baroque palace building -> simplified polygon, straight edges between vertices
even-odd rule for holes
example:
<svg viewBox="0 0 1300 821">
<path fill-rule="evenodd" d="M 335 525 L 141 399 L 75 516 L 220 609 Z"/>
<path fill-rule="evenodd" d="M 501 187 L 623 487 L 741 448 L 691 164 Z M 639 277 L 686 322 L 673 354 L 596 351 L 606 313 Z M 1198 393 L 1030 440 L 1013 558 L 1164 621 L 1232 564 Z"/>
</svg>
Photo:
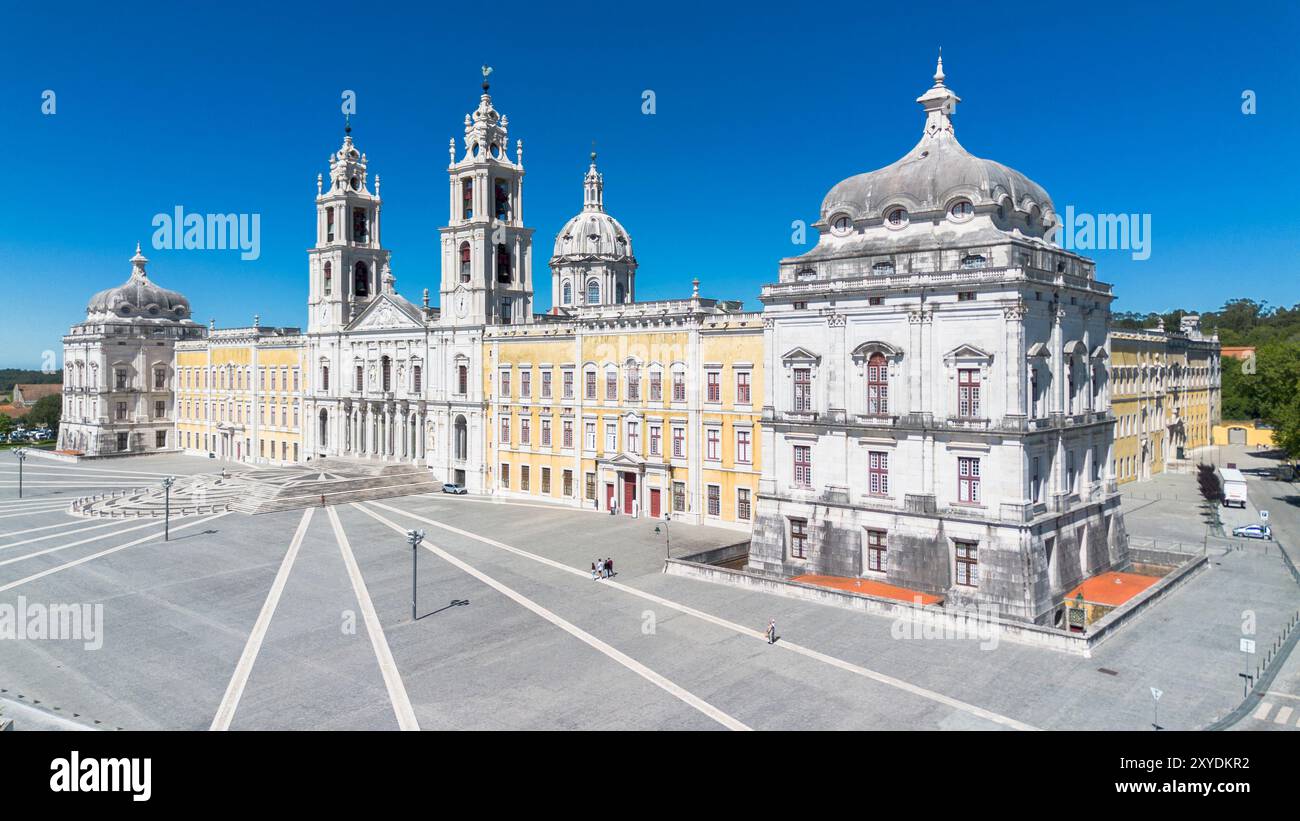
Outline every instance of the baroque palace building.
<svg viewBox="0 0 1300 821">
<path fill-rule="evenodd" d="M 1175 464 L 1188 462 L 1190 450 L 1210 446 L 1213 428 L 1221 419 L 1221 353 L 1217 335 L 1207 337 L 1200 332 L 1198 316 L 1183 316 L 1179 331 L 1166 331 L 1162 324 L 1155 329 L 1111 330 L 1112 405 L 1116 421 L 1114 472 L 1120 484 L 1153 477 Z"/>
<path fill-rule="evenodd" d="M 1127 549 L 1116 481 L 1150 473 L 1205 442 L 1218 413 L 1218 344 L 1188 325 L 1178 334 L 1108 334 L 1112 293 L 1088 259 L 1064 250 L 1051 239 L 1058 221 L 1048 193 L 1021 173 L 967 153 L 953 133 L 957 97 L 946 85 L 940 60 L 933 86 L 918 99 L 926 114 L 921 139 L 900 161 L 835 185 L 822 203 L 815 248 L 780 262 L 778 281 L 762 287 L 760 312 L 745 312 L 740 302 L 700 297 L 698 279 L 689 299 L 636 301 L 637 264 L 630 233 L 605 209 L 605 181 L 593 155 L 583 179 L 582 208 L 557 232 L 549 261 L 552 308 L 541 315 L 533 308 L 532 230 L 523 219 L 523 143 L 508 141 L 508 119 L 496 110 L 485 78 L 478 104 L 448 148 L 448 220 L 440 229 L 439 308 L 399 295 L 390 252 L 382 243 L 380 181 L 348 130 L 316 183 L 316 238 L 309 252 L 306 328 L 205 328 L 190 321 L 188 301 L 149 282 L 138 252 L 130 282 L 92 298 L 87 319 L 64 337 L 68 379 L 61 447 L 91 455 L 178 450 L 259 464 L 295 464 L 325 458 L 426 466 L 437 480 L 462 484 L 471 492 L 751 530 L 750 570 L 790 577 L 818 574 L 860 577 L 1031 621 L 1057 623 L 1062 595 L 1087 576 L 1125 564 Z"/>
</svg>

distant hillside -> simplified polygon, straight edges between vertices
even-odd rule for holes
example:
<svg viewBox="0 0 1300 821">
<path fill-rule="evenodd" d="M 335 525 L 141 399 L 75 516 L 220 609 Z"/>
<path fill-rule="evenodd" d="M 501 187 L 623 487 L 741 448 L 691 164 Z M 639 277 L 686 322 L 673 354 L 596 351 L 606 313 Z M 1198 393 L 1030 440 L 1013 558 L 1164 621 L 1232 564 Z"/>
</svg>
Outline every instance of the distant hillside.
<svg viewBox="0 0 1300 821">
<path fill-rule="evenodd" d="M 39 384 L 62 383 L 62 370 L 49 374 L 37 370 L 32 370 L 8 368 L 0 370 L 0 395 L 9 396 L 15 384 Z"/>
</svg>

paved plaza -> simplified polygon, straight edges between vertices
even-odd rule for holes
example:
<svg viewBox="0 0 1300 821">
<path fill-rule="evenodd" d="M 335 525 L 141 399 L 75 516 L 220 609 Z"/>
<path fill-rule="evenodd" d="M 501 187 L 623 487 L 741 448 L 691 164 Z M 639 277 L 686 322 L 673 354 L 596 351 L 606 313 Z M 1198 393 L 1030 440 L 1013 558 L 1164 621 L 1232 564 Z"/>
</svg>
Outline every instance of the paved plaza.
<svg viewBox="0 0 1300 821">
<path fill-rule="evenodd" d="M 167 543 L 160 518 L 87 518 L 67 512 L 73 499 L 116 489 L 156 486 L 164 477 L 249 469 L 196 458 L 161 456 L 67 464 L 32 455 L 25 464 L 23 500 L 19 501 L 14 457 L 0 453 L 0 604 L 103 605 L 102 645 L 90 650 L 82 640 L 0 640 L 0 712 L 23 729 L 1150 729 L 1152 685 L 1164 690 L 1158 721 L 1168 729 L 1204 728 L 1242 705 L 1241 612 L 1254 611 L 1261 645 L 1295 613 L 1300 593 L 1275 543 L 1244 545 L 1205 533 L 1191 475 L 1172 475 L 1125 488 L 1128 528 L 1136 539 L 1162 539 L 1208 551 L 1211 565 L 1084 658 L 1002 640 L 900 638 L 887 618 L 662 574 L 666 540 L 651 521 L 537 504 L 426 494 L 251 515 L 235 511 L 173 517 Z M 1292 657 L 1274 682 L 1266 716 L 1258 705 L 1235 728 L 1295 730 L 1300 714 L 1300 673 Z M 1300 532 L 1294 485 L 1251 479 L 1251 503 L 1270 506 L 1281 541 Z M 669 534 L 673 556 L 736 542 L 743 533 L 674 523 Z M 411 618 L 412 553 L 403 533 L 413 527 L 427 534 L 418 558 L 418 619 Z M 589 565 L 598 558 L 614 558 L 615 579 L 593 581 Z M 776 618 L 780 640 L 769 646 L 761 634 L 769 618 Z"/>
</svg>

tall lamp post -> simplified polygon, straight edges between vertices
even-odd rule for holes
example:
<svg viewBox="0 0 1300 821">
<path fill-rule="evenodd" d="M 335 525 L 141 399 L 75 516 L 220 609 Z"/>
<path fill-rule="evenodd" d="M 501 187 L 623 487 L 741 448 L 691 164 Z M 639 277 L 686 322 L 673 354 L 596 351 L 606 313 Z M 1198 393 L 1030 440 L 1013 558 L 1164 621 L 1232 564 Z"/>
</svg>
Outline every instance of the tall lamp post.
<svg viewBox="0 0 1300 821">
<path fill-rule="evenodd" d="M 23 491 L 23 464 L 27 455 L 25 448 L 17 448 L 13 452 L 18 462 L 18 498 L 22 499 Z"/>
<path fill-rule="evenodd" d="M 424 530 L 413 530 L 407 530 L 407 537 L 412 549 L 412 617 L 413 621 L 418 620 L 417 611 L 417 589 L 418 549 L 425 535 Z"/>
<path fill-rule="evenodd" d="M 175 481 L 175 477 L 170 476 L 163 478 L 162 483 L 165 493 L 165 521 L 164 540 L 169 541 L 170 494 L 170 491 Z"/>
</svg>

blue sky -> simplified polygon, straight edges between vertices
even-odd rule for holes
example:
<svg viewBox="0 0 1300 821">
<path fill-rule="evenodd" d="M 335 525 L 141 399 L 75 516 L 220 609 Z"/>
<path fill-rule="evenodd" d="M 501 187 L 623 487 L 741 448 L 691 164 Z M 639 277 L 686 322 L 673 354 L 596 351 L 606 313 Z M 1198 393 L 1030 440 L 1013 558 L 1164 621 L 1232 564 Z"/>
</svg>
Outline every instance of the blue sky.
<svg viewBox="0 0 1300 821">
<path fill-rule="evenodd" d="M 581 205 L 581 181 L 592 139 L 598 142 L 608 210 L 630 230 L 639 260 L 638 297 L 648 299 L 687 295 L 696 276 L 705 295 L 741 299 L 756 309 L 759 286 L 775 279 L 777 259 L 807 249 L 791 243 L 791 221 L 813 221 L 826 190 L 845 177 L 892 163 L 916 142 L 924 119 L 915 100 L 930 84 L 936 50 L 943 46 L 948 85 L 964 99 L 955 117 L 956 133 L 968 151 L 1015 167 L 1045 187 L 1060 211 L 1151 214 L 1152 254 L 1142 262 L 1121 251 L 1094 251 L 1100 278 L 1116 286 L 1116 310 L 1206 309 L 1243 295 L 1287 306 L 1300 301 L 1297 144 L 1297 13 L 1293 4 L 1233 6 L 1188 3 L 1163 8 L 1130 2 L 994 6 L 968 3 L 817 5 L 484 4 L 418 9 L 380 3 L 95 5 L 5 4 L 7 44 L 0 56 L 0 144 L 11 185 L 0 237 L 5 306 L 0 325 L 0 366 L 37 366 L 97 290 L 125 281 L 136 241 L 143 242 L 154 279 L 189 296 L 199 322 L 303 325 L 316 179 L 342 138 L 341 92 L 358 94 L 353 136 L 383 180 L 383 231 L 400 291 L 413 300 L 438 288 L 436 229 L 447 221 L 446 148 L 477 101 L 480 64 L 492 64 L 494 101 L 525 145 L 525 219 L 536 231 L 533 259 L 538 311 L 549 305 L 548 257 L 555 233 Z M 151 219 L 180 205 L 188 211 L 261 214 L 261 257 L 242 262 L 237 251 L 153 250 Z M 1242 114 L 1241 94 L 1255 91 L 1258 113 Z M 45 89 L 57 93 L 55 115 L 40 111 Z M 656 94 L 656 114 L 640 113 L 645 89 Z"/>
</svg>

